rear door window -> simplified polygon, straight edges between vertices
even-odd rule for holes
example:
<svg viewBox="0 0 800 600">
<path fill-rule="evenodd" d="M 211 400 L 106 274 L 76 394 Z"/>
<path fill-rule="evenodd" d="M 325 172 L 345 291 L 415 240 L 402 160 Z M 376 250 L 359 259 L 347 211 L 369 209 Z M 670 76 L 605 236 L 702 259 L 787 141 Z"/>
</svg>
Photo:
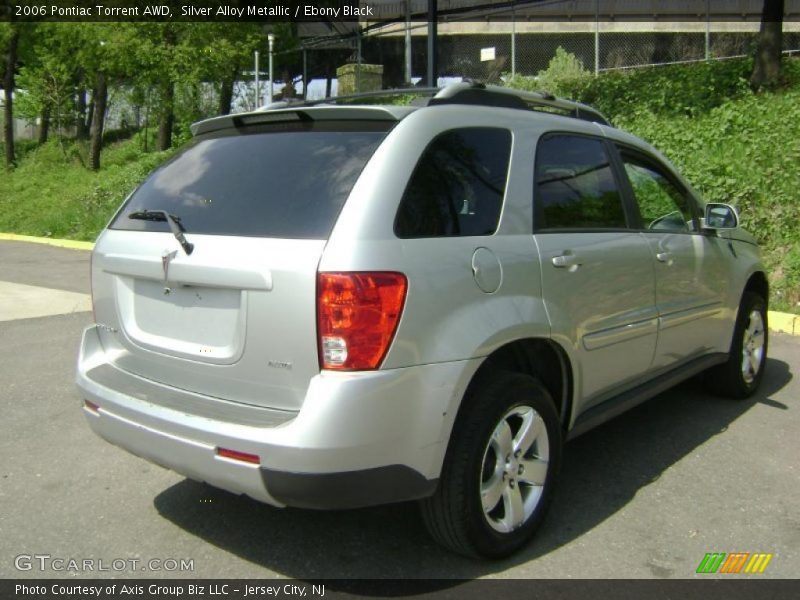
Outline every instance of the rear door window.
<svg viewBox="0 0 800 600">
<path fill-rule="evenodd" d="M 304 239 L 327 239 L 342 207 L 363 168 L 389 130 L 389 123 L 340 124 L 323 122 L 313 123 L 251 127 L 198 138 L 176 156 L 151 174 L 132 196 L 111 224 L 112 229 L 155 231 L 170 231 L 167 223 L 132 219 L 127 215 L 142 210 L 164 210 L 178 217 L 188 233 Z"/>
<path fill-rule="evenodd" d="M 402 198 L 395 221 L 395 234 L 401 238 L 445 237 L 456 236 L 484 236 L 494 234 L 498 224 L 506 185 L 512 138 L 510 131 L 498 128 L 475 127 L 450 130 L 437 136 L 424 151 L 417 164 Z"/>
</svg>

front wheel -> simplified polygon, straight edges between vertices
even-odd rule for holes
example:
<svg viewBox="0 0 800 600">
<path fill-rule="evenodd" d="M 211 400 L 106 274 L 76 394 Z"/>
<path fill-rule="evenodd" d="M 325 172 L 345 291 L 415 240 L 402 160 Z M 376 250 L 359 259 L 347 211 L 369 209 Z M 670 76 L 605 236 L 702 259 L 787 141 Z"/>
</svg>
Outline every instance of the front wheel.
<svg viewBox="0 0 800 600">
<path fill-rule="evenodd" d="M 713 393 L 730 398 L 741 399 L 751 396 L 757 389 L 763 377 L 767 357 L 768 339 L 767 314 L 765 301 L 760 295 L 750 292 L 745 292 L 742 297 L 734 331 L 729 357 L 727 362 L 708 371 L 705 376 L 707 385 Z"/>
<path fill-rule="evenodd" d="M 552 399 L 546 389 L 532 377 L 503 371 L 487 380 L 465 399 L 464 413 L 457 419 L 436 494 L 422 501 L 422 514 L 430 533 L 440 544 L 462 555 L 490 558 L 504 557 L 514 552 L 529 540 L 543 519 L 550 501 L 561 457 L 562 436 L 560 424 Z"/>
</svg>

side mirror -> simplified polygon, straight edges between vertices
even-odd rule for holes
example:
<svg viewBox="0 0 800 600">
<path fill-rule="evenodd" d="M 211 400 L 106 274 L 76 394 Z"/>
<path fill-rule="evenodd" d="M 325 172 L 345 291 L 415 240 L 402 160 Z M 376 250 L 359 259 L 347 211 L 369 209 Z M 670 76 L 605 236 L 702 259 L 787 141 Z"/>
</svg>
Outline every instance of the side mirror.
<svg viewBox="0 0 800 600">
<path fill-rule="evenodd" d="M 712 230 L 727 230 L 736 229 L 739 225 L 739 219 L 738 214 L 735 208 L 727 204 L 721 203 L 707 203 L 705 211 L 705 216 L 702 223 L 703 229 Z"/>
</svg>

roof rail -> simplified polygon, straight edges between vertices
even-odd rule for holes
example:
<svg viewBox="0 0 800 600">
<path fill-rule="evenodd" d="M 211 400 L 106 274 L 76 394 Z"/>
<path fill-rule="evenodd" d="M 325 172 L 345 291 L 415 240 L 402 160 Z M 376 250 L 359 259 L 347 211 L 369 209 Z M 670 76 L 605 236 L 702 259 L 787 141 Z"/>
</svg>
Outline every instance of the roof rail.
<svg viewBox="0 0 800 600">
<path fill-rule="evenodd" d="M 429 105 L 454 104 L 463 104 L 500 107 L 524 110 L 532 110 L 551 109 L 563 115 L 587 121 L 610 126 L 610 121 L 595 109 L 585 104 L 557 97 L 545 92 L 530 92 L 494 85 L 488 85 L 474 81 L 466 80 L 461 82 L 452 83 L 442 88 L 420 87 L 372 91 L 349 95 L 330 97 L 308 101 L 281 101 L 262 107 L 260 111 L 266 111 L 303 106 L 312 106 L 374 98 L 413 95 L 430 96 L 425 103 Z"/>
<path fill-rule="evenodd" d="M 331 97 L 315 100 L 307 101 L 303 101 L 303 105 L 310 106 L 332 103 L 342 101 L 357 100 L 367 98 L 374 98 L 398 96 L 413 95 L 433 95 L 439 92 L 443 88 L 429 87 L 413 87 L 411 88 L 401 88 L 364 92 L 348 95 Z"/>
<path fill-rule="evenodd" d="M 555 96 L 545 92 L 530 92 L 494 85 L 488 85 L 476 82 L 465 81 L 450 84 L 443 88 L 431 99 L 430 104 L 460 103 L 475 104 L 532 110 L 546 108 L 555 110 L 572 117 L 604 125 L 611 125 L 610 121 L 601 113 L 588 105 Z"/>
</svg>

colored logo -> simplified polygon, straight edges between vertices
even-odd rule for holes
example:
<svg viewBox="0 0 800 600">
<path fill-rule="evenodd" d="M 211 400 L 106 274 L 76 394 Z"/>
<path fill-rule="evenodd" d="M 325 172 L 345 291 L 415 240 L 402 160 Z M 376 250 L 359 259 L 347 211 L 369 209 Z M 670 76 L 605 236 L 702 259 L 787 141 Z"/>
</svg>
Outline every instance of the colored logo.
<svg viewBox="0 0 800 600">
<path fill-rule="evenodd" d="M 773 556 L 771 553 L 743 553 L 707 553 L 697 568 L 696 573 L 707 574 L 719 573 L 724 574 L 757 573 L 763 573 Z"/>
</svg>

